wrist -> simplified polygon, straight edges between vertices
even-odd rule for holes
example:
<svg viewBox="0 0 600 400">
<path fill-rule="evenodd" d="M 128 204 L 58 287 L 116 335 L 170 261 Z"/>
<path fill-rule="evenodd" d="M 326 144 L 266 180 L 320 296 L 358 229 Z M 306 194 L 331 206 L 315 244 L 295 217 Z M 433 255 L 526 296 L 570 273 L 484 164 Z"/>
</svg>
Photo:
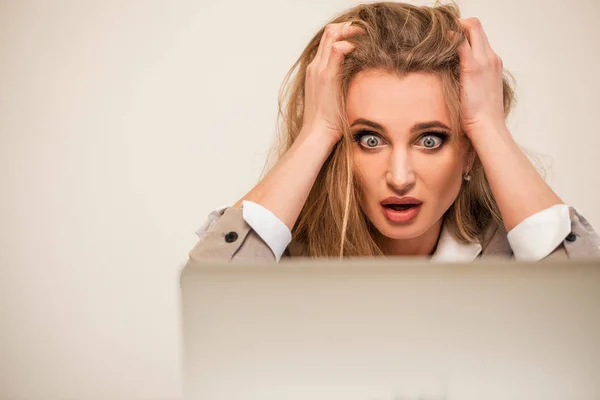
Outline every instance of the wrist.
<svg viewBox="0 0 600 400">
<path fill-rule="evenodd" d="M 487 147 L 493 147 L 499 145 L 516 145 L 512 136 L 505 123 L 500 124 L 482 123 L 471 127 L 466 133 L 474 147 L 477 150 Z"/>
<path fill-rule="evenodd" d="M 340 140 L 339 136 L 329 130 L 317 127 L 309 127 L 307 126 L 302 128 L 296 141 L 299 145 L 306 146 L 316 150 L 321 150 L 326 151 L 328 155 Z"/>
</svg>

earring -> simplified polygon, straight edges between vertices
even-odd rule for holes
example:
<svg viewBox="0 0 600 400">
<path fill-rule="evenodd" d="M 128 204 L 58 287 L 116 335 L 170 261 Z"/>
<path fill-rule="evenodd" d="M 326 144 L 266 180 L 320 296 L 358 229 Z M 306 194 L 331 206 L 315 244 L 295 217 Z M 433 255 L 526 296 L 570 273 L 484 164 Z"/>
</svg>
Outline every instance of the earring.
<svg viewBox="0 0 600 400">
<path fill-rule="evenodd" d="M 471 177 L 469 173 L 468 172 L 464 172 L 466 173 L 463 173 L 463 177 L 464 181 L 468 181 L 467 182 L 471 180 Z"/>
</svg>

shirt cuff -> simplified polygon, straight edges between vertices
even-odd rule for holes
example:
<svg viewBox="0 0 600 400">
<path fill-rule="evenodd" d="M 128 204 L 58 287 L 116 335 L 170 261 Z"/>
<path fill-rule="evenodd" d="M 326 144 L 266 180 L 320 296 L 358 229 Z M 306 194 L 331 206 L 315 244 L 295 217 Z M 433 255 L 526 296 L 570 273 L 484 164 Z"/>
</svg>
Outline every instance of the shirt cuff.
<svg viewBox="0 0 600 400">
<path fill-rule="evenodd" d="M 543 259 L 555 250 L 562 242 L 571 231 L 571 222 L 569 212 L 569 207 L 565 204 L 558 204 L 534 214 L 527 218 L 509 232 L 507 237 L 513 252 L 516 259 L 521 261 L 538 261 Z"/>
<path fill-rule="evenodd" d="M 276 216 L 271 211 L 256 203 L 248 201 L 242 201 L 242 215 L 244 219 L 250 226 L 267 245 L 270 248 L 278 262 L 291 241 L 292 237 L 291 232 L 287 226 Z"/>
</svg>

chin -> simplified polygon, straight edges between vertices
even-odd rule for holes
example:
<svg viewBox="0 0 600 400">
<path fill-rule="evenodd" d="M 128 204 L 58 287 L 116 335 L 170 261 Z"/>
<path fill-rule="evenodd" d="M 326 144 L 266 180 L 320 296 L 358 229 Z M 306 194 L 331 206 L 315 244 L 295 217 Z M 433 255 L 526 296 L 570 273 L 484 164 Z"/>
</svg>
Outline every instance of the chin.
<svg viewBox="0 0 600 400">
<path fill-rule="evenodd" d="M 407 224 L 399 225 L 401 224 L 395 224 L 384 218 L 370 219 L 373 225 L 381 235 L 389 239 L 399 240 L 414 239 L 426 233 L 433 224 L 427 224 L 418 216 L 416 219 Z"/>
<path fill-rule="evenodd" d="M 412 225 L 414 226 L 392 226 L 388 223 L 384 221 L 384 227 L 378 224 L 374 224 L 379 233 L 389 239 L 400 240 L 414 239 L 422 235 L 427 231 L 427 227 L 417 224 Z"/>
</svg>

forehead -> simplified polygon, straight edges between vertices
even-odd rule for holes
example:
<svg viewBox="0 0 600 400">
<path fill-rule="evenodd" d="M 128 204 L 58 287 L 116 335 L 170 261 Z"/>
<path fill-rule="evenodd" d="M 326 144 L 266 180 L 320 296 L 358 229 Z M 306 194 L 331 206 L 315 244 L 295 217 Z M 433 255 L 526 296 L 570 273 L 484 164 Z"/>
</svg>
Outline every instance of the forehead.
<svg viewBox="0 0 600 400">
<path fill-rule="evenodd" d="M 379 123 L 385 126 L 401 129 L 404 127 L 408 128 L 414 124 L 419 122 L 437 120 L 446 124 L 450 125 L 450 117 L 443 93 L 441 79 L 438 75 L 430 73 L 414 72 L 402 76 L 384 71 L 378 70 L 366 70 L 358 73 L 349 83 L 346 101 L 348 118 L 350 123 L 357 118 L 365 118 Z"/>
</svg>

